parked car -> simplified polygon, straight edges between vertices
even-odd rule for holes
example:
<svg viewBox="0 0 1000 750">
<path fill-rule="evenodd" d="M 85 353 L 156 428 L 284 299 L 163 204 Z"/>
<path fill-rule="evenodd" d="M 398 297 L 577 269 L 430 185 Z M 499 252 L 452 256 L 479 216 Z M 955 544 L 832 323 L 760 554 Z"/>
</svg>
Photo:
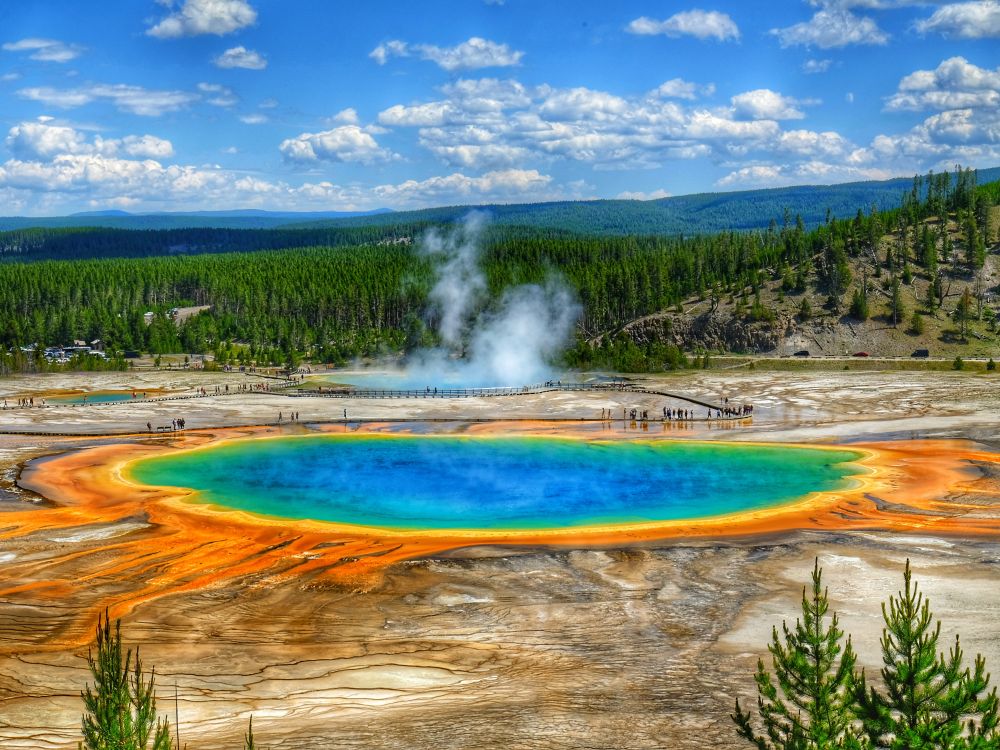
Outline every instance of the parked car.
<svg viewBox="0 0 1000 750">
<path fill-rule="evenodd" d="M 910 356 L 916 358 L 925 358 L 929 357 L 929 350 L 925 348 L 923 349 L 918 349 L 913 352 Z"/>
<path fill-rule="evenodd" d="M 801 351 L 796 351 L 793 356 L 800 357 L 809 357 L 811 353 L 807 350 L 799 350 Z"/>
<path fill-rule="evenodd" d="M 858 357 L 868 357 L 870 356 L 868 352 L 860 351 L 861 352 L 856 352 L 851 356 Z"/>
</svg>

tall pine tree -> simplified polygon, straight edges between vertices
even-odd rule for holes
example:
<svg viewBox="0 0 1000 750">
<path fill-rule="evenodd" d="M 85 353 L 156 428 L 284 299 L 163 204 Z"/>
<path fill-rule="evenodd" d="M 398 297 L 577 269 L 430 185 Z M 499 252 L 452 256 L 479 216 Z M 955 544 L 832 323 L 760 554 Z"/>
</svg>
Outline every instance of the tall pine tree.
<svg viewBox="0 0 1000 750">
<path fill-rule="evenodd" d="M 863 746 L 852 725 L 853 715 L 851 710 L 853 675 L 856 658 L 849 637 L 845 646 L 840 645 L 845 633 L 839 628 L 837 614 L 827 619 L 829 607 L 827 592 L 821 585 L 822 572 L 817 559 L 812 576 L 811 592 L 803 589 L 801 619 L 797 619 L 793 629 L 783 622 L 783 636 L 774 628 L 770 647 L 774 671 L 773 678 L 760 659 L 755 679 L 757 684 L 759 720 L 755 722 L 749 711 L 743 711 L 738 700 L 732 718 L 737 726 L 737 733 L 761 750 L 852 750 Z"/>
<path fill-rule="evenodd" d="M 134 660 L 131 650 L 123 654 L 119 619 L 112 633 L 107 611 L 103 621 L 99 620 L 97 630 L 97 653 L 88 652 L 88 664 L 94 680 L 93 691 L 88 684 L 82 695 L 86 712 L 82 718 L 83 746 L 91 750 L 170 750 L 171 742 L 168 721 L 157 719 L 153 671 L 146 679 L 137 648 Z"/>
<path fill-rule="evenodd" d="M 886 626 L 881 640 L 884 666 L 881 671 L 884 691 L 867 685 L 863 670 L 855 680 L 856 711 L 871 746 L 880 750 L 984 750 L 1000 747 L 998 727 L 998 700 L 995 688 L 988 693 L 990 679 L 982 656 L 977 656 L 973 669 L 963 667 L 963 655 L 957 636 L 954 646 L 947 655 L 938 652 L 941 623 L 933 624 L 929 602 L 912 582 L 909 560 L 904 570 L 904 588 L 882 608 Z"/>
</svg>

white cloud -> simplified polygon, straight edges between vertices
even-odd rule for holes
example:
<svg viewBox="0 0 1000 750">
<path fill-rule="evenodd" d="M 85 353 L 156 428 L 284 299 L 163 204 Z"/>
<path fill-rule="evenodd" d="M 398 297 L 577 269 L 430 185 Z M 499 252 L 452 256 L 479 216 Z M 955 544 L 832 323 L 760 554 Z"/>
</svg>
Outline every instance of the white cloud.
<svg viewBox="0 0 1000 750">
<path fill-rule="evenodd" d="M 736 119 L 749 120 L 776 120 L 801 119 L 805 117 L 804 113 L 797 107 L 801 104 L 813 102 L 800 102 L 792 97 L 786 96 L 769 89 L 757 89 L 730 97 Z"/>
<path fill-rule="evenodd" d="M 391 57 L 405 57 L 409 56 L 409 45 L 405 42 L 398 40 L 392 40 L 379 45 L 368 55 L 380 65 L 385 65 Z"/>
<path fill-rule="evenodd" d="M 671 193 L 662 189 L 657 189 L 649 192 L 637 191 L 623 191 L 616 196 L 617 199 L 628 200 L 636 200 L 641 201 L 656 200 L 671 197 Z"/>
<path fill-rule="evenodd" d="M 716 186 L 744 188 L 787 186 L 805 184 L 832 184 L 837 182 L 886 179 L 894 175 L 890 171 L 874 168 L 866 168 L 840 164 L 832 164 L 820 161 L 810 161 L 794 165 L 772 164 L 752 165 L 738 169 L 716 181 Z"/>
<path fill-rule="evenodd" d="M 121 140 L 121 151 L 130 156 L 140 158 L 151 158 L 160 159 L 169 158 L 174 155 L 174 150 L 170 141 L 150 135 L 137 136 L 129 135 Z"/>
<path fill-rule="evenodd" d="M 78 57 L 84 49 L 76 44 L 69 44 L 56 40 L 40 38 L 26 38 L 15 42 L 6 43 L 1 46 L 5 51 L 18 52 L 31 51 L 29 57 L 34 60 L 63 63 L 68 62 Z"/>
<path fill-rule="evenodd" d="M 254 24 L 257 18 L 257 13 L 247 0 L 183 0 L 183 5 L 147 30 L 148 35 L 163 39 L 206 34 L 223 35 L 229 34 Z M 167 2 L 168 7 L 174 7 L 174 2 Z"/>
<path fill-rule="evenodd" d="M 851 45 L 885 45 L 888 41 L 889 35 L 880 29 L 875 21 L 868 17 L 855 15 L 845 8 L 832 6 L 821 9 L 810 20 L 793 25 L 789 27 L 772 29 L 770 33 L 778 37 L 782 47 L 796 46 L 817 47 L 824 49 L 836 48 Z"/>
<path fill-rule="evenodd" d="M 63 154 L 44 159 L 14 158 L 0 165 L 0 195 L 6 204 L 23 213 L 27 208 L 50 213 L 77 207 L 141 206 L 148 209 L 165 207 L 180 210 L 212 206 L 236 208 L 240 207 L 305 208 L 352 210 L 382 207 L 417 208 L 446 203 L 484 203 L 533 201 L 578 198 L 587 186 L 581 182 L 557 187 L 550 176 L 531 169 L 494 170 L 474 177 L 459 172 L 399 183 L 375 185 L 369 188 L 337 185 L 328 181 L 310 182 L 295 185 L 232 172 L 216 167 L 166 166 L 154 159 L 129 159 L 97 153 Z M 224 153 L 236 153 L 231 147 Z"/>
<path fill-rule="evenodd" d="M 732 98 L 732 106 L 713 108 L 683 104 L 679 96 L 694 96 L 698 85 L 681 80 L 668 81 L 666 85 L 641 97 L 627 97 L 584 87 L 561 89 L 545 85 L 527 88 L 516 82 L 487 79 L 478 82 L 464 81 L 442 87 L 443 98 L 434 101 L 392 106 L 379 113 L 378 122 L 389 127 L 418 129 L 418 144 L 448 165 L 478 168 L 520 167 L 533 161 L 565 160 L 591 163 L 595 169 L 655 168 L 667 161 L 705 157 L 727 161 L 781 148 L 779 120 L 802 119 L 804 106 L 815 104 L 816 100 L 799 100 L 765 89 L 743 93 Z"/>
<path fill-rule="evenodd" d="M 831 59 L 807 59 L 802 65 L 802 71 L 807 74 L 816 74 L 823 73 L 829 70 L 833 62 Z"/>
<path fill-rule="evenodd" d="M 430 178 L 418 181 L 412 180 L 396 185 L 384 185 L 373 188 L 372 192 L 379 197 L 395 203 L 409 204 L 414 202 L 431 203 L 443 200 L 480 201 L 487 197 L 490 201 L 517 200 L 528 200 L 534 197 L 540 197 L 552 181 L 552 177 L 540 173 L 536 170 L 510 169 L 489 172 L 477 177 L 470 177 L 460 173 Z"/>
<path fill-rule="evenodd" d="M 231 107 L 239 103 L 239 97 L 229 88 L 220 84 L 207 83 L 203 82 L 197 85 L 197 89 L 205 95 L 205 102 L 213 106 L 226 108 Z"/>
<path fill-rule="evenodd" d="M 945 110 L 972 108 L 977 109 L 1000 109 L 1000 67 L 995 69 L 981 68 L 969 62 L 964 57 L 956 56 L 941 62 L 935 70 L 918 70 L 906 76 L 900 81 L 897 92 L 887 99 L 886 109 L 892 111 Z"/>
<path fill-rule="evenodd" d="M 395 155 L 390 151 L 379 146 L 374 137 L 357 125 L 345 125 L 316 133 L 303 133 L 293 138 L 287 139 L 280 144 L 279 149 L 286 159 L 297 162 L 335 161 L 340 162 L 356 162 L 366 164 L 392 159 Z"/>
<path fill-rule="evenodd" d="M 10 129 L 4 143 L 14 156 L 20 159 L 34 159 L 49 160 L 61 155 L 98 154 L 104 156 L 122 154 L 133 157 L 166 158 L 173 156 L 173 147 L 170 141 L 151 135 L 128 135 L 121 139 L 105 139 L 98 135 L 91 140 L 82 132 L 70 126 L 49 124 L 54 120 L 47 116 L 34 121 L 21 122 Z"/>
<path fill-rule="evenodd" d="M 333 122 L 347 124 L 358 125 L 360 121 L 357 111 L 353 108 L 345 108 L 337 113 L 331 118 Z"/>
<path fill-rule="evenodd" d="M 264 124 L 268 122 L 269 118 L 263 114 L 255 113 L 250 114 L 240 115 L 238 119 L 245 124 L 254 125 Z"/>
<path fill-rule="evenodd" d="M 936 32 L 950 38 L 959 38 L 972 39 L 1000 37 L 1000 3 L 995 0 L 980 0 L 973 2 L 962 2 L 946 5 L 937 9 L 930 17 L 916 23 L 915 28 L 922 33 Z"/>
<path fill-rule="evenodd" d="M 381 112 L 378 117 L 380 123 L 391 126 L 431 126 L 444 124 L 453 110 L 453 106 L 447 102 L 430 102 L 430 103 L 406 106 L 402 105 L 394 105 Z"/>
<path fill-rule="evenodd" d="M 382 66 L 392 57 L 409 57 L 415 55 L 421 59 L 433 62 L 448 72 L 491 67 L 507 67 L 519 65 L 525 52 L 511 49 L 507 44 L 498 43 L 478 37 L 473 37 L 453 47 L 442 47 L 426 44 L 411 44 L 398 40 L 394 40 L 381 44 L 372 51 L 369 56 Z"/>
<path fill-rule="evenodd" d="M 108 101 L 120 110 L 143 116 L 157 116 L 184 108 L 200 98 L 197 94 L 174 90 L 156 90 L 124 84 L 96 84 L 73 89 L 57 89 L 50 87 L 31 87 L 19 90 L 17 94 L 23 98 L 62 108 L 72 108 L 82 106 L 95 101 Z"/>
<path fill-rule="evenodd" d="M 692 100 L 696 99 L 700 96 L 711 96 L 715 90 L 715 85 L 710 83 L 703 85 L 687 81 L 681 78 L 674 78 L 663 83 L 652 92 L 654 96 L 665 98 L 672 98 Z"/>
<path fill-rule="evenodd" d="M 212 60 L 214 65 L 220 68 L 227 69 L 238 68 L 252 70 L 264 70 L 267 66 L 267 60 L 256 51 L 248 49 L 242 45 L 228 49 Z"/>
<path fill-rule="evenodd" d="M 694 10 L 680 12 L 664 20 L 656 20 L 643 16 L 632 21 L 625 29 L 630 33 L 640 35 L 665 35 L 671 37 L 677 37 L 685 35 L 693 36 L 699 39 L 716 39 L 717 41 L 738 40 L 740 36 L 739 28 L 729 15 L 716 11 Z"/>
<path fill-rule="evenodd" d="M 615 118 L 627 112 L 630 107 L 629 103 L 621 97 L 604 92 L 581 87 L 570 89 L 542 89 L 543 100 L 539 109 L 540 113 L 556 120 L 604 119 Z"/>
</svg>

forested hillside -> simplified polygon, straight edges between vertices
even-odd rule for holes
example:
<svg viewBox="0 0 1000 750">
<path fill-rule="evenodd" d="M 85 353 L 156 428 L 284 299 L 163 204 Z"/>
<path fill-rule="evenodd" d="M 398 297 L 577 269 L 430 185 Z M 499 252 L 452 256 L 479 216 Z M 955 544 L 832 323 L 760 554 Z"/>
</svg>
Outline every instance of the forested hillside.
<svg viewBox="0 0 1000 750">
<path fill-rule="evenodd" d="M 851 218 L 858 209 L 884 211 L 897 208 L 910 191 L 913 181 L 910 177 L 893 180 L 850 183 L 825 186 L 802 186 L 721 193 L 708 193 L 671 197 L 651 201 L 607 200 L 483 206 L 479 208 L 490 212 L 495 223 L 543 228 L 555 228 L 596 235 L 657 234 L 684 235 L 765 228 L 773 221 L 781 223 L 786 215 L 800 217 L 808 229 L 834 218 Z M 423 222 L 444 223 L 458 221 L 469 209 L 468 205 L 313 223 L 304 226 L 370 226 L 391 223 Z M 1000 167 L 978 171 L 978 183 L 1000 180 Z"/>
<path fill-rule="evenodd" d="M 431 275 L 430 262 L 407 243 L 378 244 L 379 229 L 366 226 L 328 235 L 346 246 L 318 246 L 223 253 L 0 264 L 0 340 L 6 369 L 41 366 L 19 348 L 101 339 L 111 351 L 212 352 L 222 361 L 286 362 L 305 357 L 338 363 L 353 357 L 395 352 L 426 341 L 430 335 L 423 318 Z M 901 208 L 870 212 L 857 209 L 852 219 L 833 219 L 810 231 L 801 218 L 755 231 L 734 231 L 687 238 L 663 236 L 603 237 L 499 227 L 486 237 L 483 260 L 493 300 L 509 285 L 540 280 L 555 272 L 574 290 L 584 309 L 579 325 L 580 344 L 569 355 L 572 365 L 618 364 L 626 354 L 640 365 L 677 357 L 654 340 L 640 356 L 617 333 L 633 320 L 676 308 L 691 300 L 731 300 L 736 315 L 762 322 L 775 317 L 767 290 L 778 285 L 790 297 L 807 293 L 838 316 L 856 305 L 847 294 L 858 288 L 855 269 L 862 259 L 888 289 L 913 287 L 918 280 L 936 290 L 970 288 L 980 307 L 988 303 L 991 287 L 975 281 L 997 239 L 990 211 L 1000 198 L 1000 182 L 976 187 L 974 173 L 964 171 L 956 180 L 945 174 L 913 182 Z M 81 237 L 112 241 L 104 254 L 113 254 L 132 238 L 141 248 L 144 234 L 96 232 L 66 236 L 67 254 Z M 172 307 L 209 304 L 212 308 L 177 324 L 166 315 Z M 938 306 L 956 304 L 956 297 L 935 293 Z M 932 231 L 933 217 L 947 217 L 944 231 Z M 287 242 L 306 236 L 293 231 L 284 236 Z M 144 321 L 145 312 L 154 312 L 152 323 Z"/>
<path fill-rule="evenodd" d="M 565 231 L 588 235 L 677 234 L 690 235 L 732 230 L 764 229 L 773 221 L 781 222 L 786 213 L 801 217 L 807 228 L 813 228 L 830 218 L 849 218 L 859 209 L 883 211 L 898 207 L 913 183 L 909 177 L 890 180 L 686 195 L 648 201 L 626 200 L 567 201 L 531 204 L 463 205 L 402 212 L 379 210 L 368 212 L 318 212 L 222 211 L 183 213 L 129 214 L 125 212 L 100 212 L 62 217 L 0 217 L 0 232 L 31 229 L 77 229 L 82 226 L 116 230 L 177 230 L 200 229 L 243 230 L 276 230 L 301 229 L 314 231 L 293 244 L 303 245 L 326 243 L 338 235 L 314 230 L 362 228 L 381 228 L 380 237 L 428 225 L 454 223 L 474 208 L 490 213 L 494 225 Z M 978 170 L 978 182 L 984 183 L 1000 179 L 1000 167 Z M 147 236 L 152 247 L 184 244 L 153 233 Z M 220 239 L 203 239 L 204 244 L 230 248 L 234 235 L 223 233 Z M 237 249 L 256 250 L 259 246 L 249 241 Z M 276 247 L 275 242 L 260 241 L 260 247 Z M 151 251 L 130 253 L 134 256 L 157 254 Z M 84 257 L 78 253 L 69 257 Z"/>
</svg>

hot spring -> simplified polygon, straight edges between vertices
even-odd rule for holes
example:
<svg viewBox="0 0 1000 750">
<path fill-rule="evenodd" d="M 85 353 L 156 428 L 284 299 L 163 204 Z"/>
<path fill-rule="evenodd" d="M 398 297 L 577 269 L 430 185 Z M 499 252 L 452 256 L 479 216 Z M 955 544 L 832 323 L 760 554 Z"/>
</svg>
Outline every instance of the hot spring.
<svg viewBox="0 0 1000 750">
<path fill-rule="evenodd" d="M 846 488 L 859 469 L 849 463 L 862 455 L 853 451 L 798 447 L 658 441 L 608 441 L 542 437 L 385 436 L 356 434 L 237 440 L 141 460 L 129 467 L 130 478 L 142 484 L 193 489 L 197 500 L 258 514 L 400 530 L 459 529 L 542 529 L 679 520 L 749 511 L 792 502 L 814 492 Z"/>
</svg>

